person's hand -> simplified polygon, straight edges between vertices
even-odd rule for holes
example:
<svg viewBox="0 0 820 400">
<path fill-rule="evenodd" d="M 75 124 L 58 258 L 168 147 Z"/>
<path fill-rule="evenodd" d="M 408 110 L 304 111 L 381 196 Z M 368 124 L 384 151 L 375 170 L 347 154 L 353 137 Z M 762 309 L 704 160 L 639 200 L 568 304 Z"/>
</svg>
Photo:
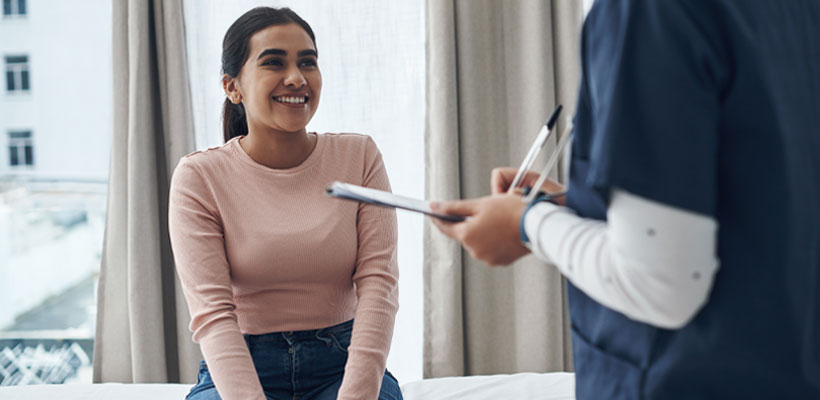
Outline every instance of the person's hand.
<svg viewBox="0 0 820 400">
<path fill-rule="evenodd" d="M 511 167 L 499 167 L 492 170 L 491 177 L 491 190 L 493 194 L 499 194 L 506 193 L 510 186 L 518 170 Z M 564 191 L 564 187 L 560 184 L 550 179 L 546 179 L 540 190 L 546 193 L 555 193 Z M 532 171 L 527 171 L 518 187 L 528 186 L 532 187 L 540 177 L 539 173 Z M 562 196 L 554 200 L 560 205 L 564 205 L 564 197 Z M 521 193 L 521 189 L 516 189 L 515 193 Z"/>
<path fill-rule="evenodd" d="M 467 221 L 455 223 L 449 222 L 433 217 L 432 221 L 442 233 L 461 242 L 473 258 L 480 260 L 492 266 L 507 265 L 530 252 L 521 242 L 519 227 L 520 221 L 526 206 L 519 195 L 500 194 L 481 198 L 449 202 L 432 203 L 431 207 L 434 212 L 449 215 L 455 215 L 468 217 Z"/>
</svg>

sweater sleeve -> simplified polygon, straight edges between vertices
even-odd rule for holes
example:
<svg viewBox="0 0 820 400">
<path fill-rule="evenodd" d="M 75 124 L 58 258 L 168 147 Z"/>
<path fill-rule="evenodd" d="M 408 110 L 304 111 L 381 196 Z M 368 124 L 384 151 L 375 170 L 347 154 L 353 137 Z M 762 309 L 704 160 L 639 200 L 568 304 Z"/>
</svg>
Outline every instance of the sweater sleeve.
<svg viewBox="0 0 820 400">
<path fill-rule="evenodd" d="M 377 399 L 385 371 L 386 359 L 389 352 L 398 304 L 397 226 L 396 209 L 360 203 L 357 216 L 358 252 L 353 278 L 358 298 L 355 319 L 344 376 L 337 399 Z M 382 158 L 374 142 L 367 137 L 363 186 L 376 189 L 390 191 L 390 185 Z"/>
<path fill-rule="evenodd" d="M 238 325 L 229 266 L 226 255 L 222 224 L 213 194 L 209 185 L 190 158 L 183 158 L 174 172 L 170 189 L 169 208 L 169 231 L 177 270 L 192 319 L 190 325 L 194 341 L 199 343 L 218 393 L 224 400 L 241 399 L 265 399 L 264 393 L 248 349 Z"/>
</svg>

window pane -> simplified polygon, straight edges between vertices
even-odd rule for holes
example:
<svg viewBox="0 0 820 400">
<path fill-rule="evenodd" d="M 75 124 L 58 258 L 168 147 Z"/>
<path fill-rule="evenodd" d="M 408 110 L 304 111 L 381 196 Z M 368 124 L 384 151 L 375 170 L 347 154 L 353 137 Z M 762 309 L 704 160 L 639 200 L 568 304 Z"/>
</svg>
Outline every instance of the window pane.
<svg viewBox="0 0 820 400">
<path fill-rule="evenodd" d="M 28 62 L 28 56 L 24 55 L 20 56 L 6 56 L 6 63 L 9 64 L 24 64 Z"/>
<path fill-rule="evenodd" d="M 6 15 L 11 15 L 11 0 L 3 0 L 3 14 Z"/>
<path fill-rule="evenodd" d="M 13 71 L 8 70 L 6 74 L 7 82 L 7 91 L 11 92 L 15 90 L 15 86 L 14 75 Z"/>
<path fill-rule="evenodd" d="M 0 385 L 63 383 L 91 383 L 91 365 L 96 313 L 95 288 L 101 257 L 105 218 L 109 155 L 113 119 L 112 112 L 111 18 L 112 0 L 41 1 L 49 12 L 37 13 L 37 19 L 0 20 L 0 42 L 5 45 L 8 37 L 16 40 L 0 52 L 0 69 L 11 96 L 0 95 L 0 145 L 8 148 L 8 154 L 0 165 Z M 82 63 L 57 62 L 38 65 L 37 96 L 14 96 L 33 87 L 31 61 L 34 57 L 54 54 L 56 48 Z M 28 14 L 28 0 L 1 0 L 13 17 Z M 61 79 L 62 76 L 94 76 L 91 80 Z M 88 109 L 95 110 L 93 119 L 86 116 Z M 33 131 L 36 127 L 37 141 L 32 141 Z M 84 94 L 82 101 L 77 101 L 78 92 Z"/>
<path fill-rule="evenodd" d="M 9 138 L 16 139 L 22 139 L 31 138 L 31 131 L 11 131 L 13 132 L 9 132 Z"/>
<path fill-rule="evenodd" d="M 25 148 L 25 165 L 29 165 L 29 166 L 33 165 L 33 149 L 31 145 L 26 145 Z"/>
<path fill-rule="evenodd" d="M 12 166 L 16 166 L 20 163 L 19 162 L 17 151 L 17 147 L 15 146 L 9 146 L 9 152 L 10 158 L 9 165 Z"/>
<path fill-rule="evenodd" d="M 29 72 L 28 70 L 25 70 L 21 71 L 21 90 L 29 90 Z"/>
</svg>

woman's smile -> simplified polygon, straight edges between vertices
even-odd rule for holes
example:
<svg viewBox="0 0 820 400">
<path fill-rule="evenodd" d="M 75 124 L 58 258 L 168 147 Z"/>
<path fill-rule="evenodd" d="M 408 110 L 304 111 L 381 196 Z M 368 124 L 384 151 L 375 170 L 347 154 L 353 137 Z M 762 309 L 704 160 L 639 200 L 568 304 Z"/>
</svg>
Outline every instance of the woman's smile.
<svg viewBox="0 0 820 400">
<path fill-rule="evenodd" d="M 310 96 L 307 94 L 291 94 L 289 95 L 273 96 L 274 101 L 288 107 L 303 108 L 307 105 L 310 100 Z"/>
</svg>

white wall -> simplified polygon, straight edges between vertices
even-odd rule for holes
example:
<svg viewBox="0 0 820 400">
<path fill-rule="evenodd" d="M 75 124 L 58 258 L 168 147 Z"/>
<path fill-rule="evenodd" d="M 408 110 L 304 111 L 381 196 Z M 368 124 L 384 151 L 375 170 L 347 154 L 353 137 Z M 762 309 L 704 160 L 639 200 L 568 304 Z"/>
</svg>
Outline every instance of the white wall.
<svg viewBox="0 0 820 400">
<path fill-rule="evenodd" d="M 35 166 L 32 172 L 22 174 L 50 178 L 75 178 L 97 180 L 106 180 L 112 120 L 111 0 L 60 1 L 56 0 L 27 0 L 27 16 L 20 18 L 0 18 L 0 67 L 3 77 L 0 86 L 0 176 L 10 173 L 7 143 L 7 130 L 29 130 L 33 132 Z M 30 93 L 7 93 L 5 79 L 5 55 L 29 55 Z"/>
<path fill-rule="evenodd" d="M 215 0 L 187 0 L 185 4 L 186 30 L 197 143 L 200 149 L 222 144 L 220 115 L 224 95 L 220 85 L 221 49 L 223 37 L 229 25 L 243 13 L 258 5 L 289 6 L 310 24 L 316 36 L 323 87 L 320 106 L 308 129 L 319 132 L 355 132 L 371 135 L 381 149 L 394 193 L 420 198 L 424 198 L 424 88 L 425 82 L 424 1 L 342 0 L 303 0 L 287 3 L 280 1 L 240 0 L 228 2 Z M 422 379 L 423 292 L 422 235 L 423 216 L 399 211 L 399 229 L 400 307 L 387 366 L 402 383 Z"/>
</svg>

